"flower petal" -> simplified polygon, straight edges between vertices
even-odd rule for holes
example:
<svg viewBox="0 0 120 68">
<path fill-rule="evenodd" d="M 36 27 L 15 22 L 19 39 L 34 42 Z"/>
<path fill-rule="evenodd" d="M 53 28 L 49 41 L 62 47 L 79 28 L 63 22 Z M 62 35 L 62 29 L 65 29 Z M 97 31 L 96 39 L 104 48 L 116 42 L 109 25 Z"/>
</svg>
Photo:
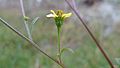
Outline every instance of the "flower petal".
<svg viewBox="0 0 120 68">
<path fill-rule="evenodd" d="M 48 17 L 54 17 L 52 18 L 56 17 L 52 14 L 48 14 L 48 15 L 45 16 Z"/>
<path fill-rule="evenodd" d="M 63 14 L 62 17 L 66 18 L 71 16 L 73 14 L 71 13 L 66 13 L 68 14 Z"/>
<path fill-rule="evenodd" d="M 55 17 L 58 17 L 56 13 L 52 10 L 51 11 Z"/>
</svg>

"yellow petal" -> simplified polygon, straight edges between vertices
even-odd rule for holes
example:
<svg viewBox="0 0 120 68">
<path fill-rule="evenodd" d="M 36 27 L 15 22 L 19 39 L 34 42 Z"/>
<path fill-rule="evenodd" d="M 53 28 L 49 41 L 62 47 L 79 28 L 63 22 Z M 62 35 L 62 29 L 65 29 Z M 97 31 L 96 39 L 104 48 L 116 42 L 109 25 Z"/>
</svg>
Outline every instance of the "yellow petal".
<svg viewBox="0 0 120 68">
<path fill-rule="evenodd" d="M 55 17 L 58 17 L 56 13 L 52 10 L 51 11 Z"/>
<path fill-rule="evenodd" d="M 48 15 L 45 16 L 48 17 L 54 17 L 52 18 L 56 17 L 52 14 L 48 14 Z"/>
<path fill-rule="evenodd" d="M 62 17 L 66 18 L 71 16 L 73 14 L 71 13 L 66 13 L 68 14 L 63 14 Z"/>
</svg>

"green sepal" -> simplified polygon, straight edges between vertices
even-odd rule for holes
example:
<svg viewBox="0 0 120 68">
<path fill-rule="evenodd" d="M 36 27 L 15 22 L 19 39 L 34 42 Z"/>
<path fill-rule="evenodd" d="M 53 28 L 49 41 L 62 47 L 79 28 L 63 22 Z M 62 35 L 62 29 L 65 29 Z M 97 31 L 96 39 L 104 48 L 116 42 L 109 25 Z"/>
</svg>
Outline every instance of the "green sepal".
<svg viewBox="0 0 120 68">
<path fill-rule="evenodd" d="M 63 26 L 64 19 L 61 17 L 56 17 L 55 19 L 55 23 L 58 28 L 61 28 L 62 24 Z"/>
</svg>

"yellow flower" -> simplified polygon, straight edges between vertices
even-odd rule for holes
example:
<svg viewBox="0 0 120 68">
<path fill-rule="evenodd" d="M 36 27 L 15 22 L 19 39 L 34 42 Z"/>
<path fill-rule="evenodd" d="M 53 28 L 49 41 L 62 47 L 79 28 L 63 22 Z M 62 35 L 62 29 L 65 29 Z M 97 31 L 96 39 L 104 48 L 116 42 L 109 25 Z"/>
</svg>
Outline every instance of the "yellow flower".
<svg viewBox="0 0 120 68">
<path fill-rule="evenodd" d="M 51 13 L 47 15 L 46 16 L 46 17 L 53 18 L 54 18 L 55 22 L 55 24 L 56 24 L 58 28 L 62 28 L 61 27 L 63 23 L 65 18 L 69 17 L 73 14 L 71 13 L 66 13 L 66 14 L 61 10 L 57 10 L 56 12 L 52 10 L 51 9 Z"/>
<path fill-rule="evenodd" d="M 59 17 L 60 18 L 64 19 L 71 16 L 73 14 L 71 13 L 66 13 L 66 14 L 61 10 L 57 10 L 56 12 L 52 10 L 51 9 L 51 13 L 47 15 L 46 16 L 46 17 L 55 18 Z"/>
</svg>

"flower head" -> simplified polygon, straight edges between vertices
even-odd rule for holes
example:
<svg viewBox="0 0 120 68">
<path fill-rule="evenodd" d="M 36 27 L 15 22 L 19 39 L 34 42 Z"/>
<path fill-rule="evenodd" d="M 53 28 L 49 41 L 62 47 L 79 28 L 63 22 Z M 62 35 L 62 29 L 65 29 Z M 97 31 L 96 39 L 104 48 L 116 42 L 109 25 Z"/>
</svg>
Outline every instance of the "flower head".
<svg viewBox="0 0 120 68">
<path fill-rule="evenodd" d="M 64 19 L 71 16 L 73 14 L 71 13 L 66 13 L 66 14 L 61 10 L 57 10 L 56 12 L 52 10 L 49 10 L 52 12 L 50 14 L 46 15 L 46 17 L 57 18 L 55 17 L 60 17 Z"/>
<path fill-rule="evenodd" d="M 63 23 L 64 19 L 69 17 L 73 14 L 71 13 L 65 13 L 61 10 L 57 10 L 57 11 L 50 10 L 51 13 L 47 15 L 46 16 L 46 17 L 53 18 L 54 18 L 56 23 L 57 27 L 61 27 L 61 26 Z"/>
</svg>

